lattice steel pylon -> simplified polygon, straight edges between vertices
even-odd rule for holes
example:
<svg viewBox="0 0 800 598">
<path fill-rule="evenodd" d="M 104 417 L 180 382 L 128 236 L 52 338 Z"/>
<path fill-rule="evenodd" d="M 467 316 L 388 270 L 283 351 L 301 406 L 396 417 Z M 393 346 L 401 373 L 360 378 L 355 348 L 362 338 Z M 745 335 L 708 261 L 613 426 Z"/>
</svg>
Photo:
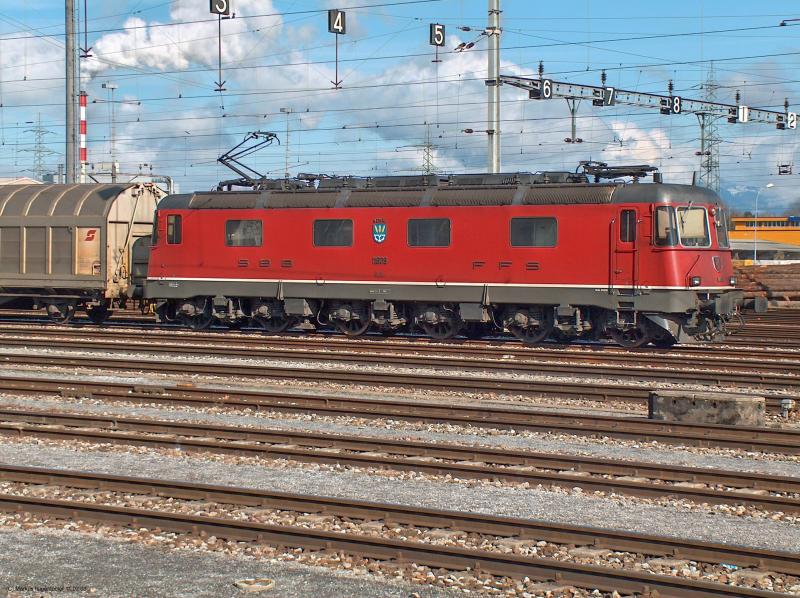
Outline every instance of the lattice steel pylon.
<svg viewBox="0 0 800 598">
<path fill-rule="evenodd" d="M 423 147 L 423 173 L 427 175 L 436 173 L 437 167 L 434 162 L 434 151 L 436 148 L 431 141 L 431 134 L 430 125 L 428 123 L 426 133 L 426 142 Z"/>
<path fill-rule="evenodd" d="M 696 114 L 700 127 L 700 149 L 699 154 L 701 159 L 699 179 L 698 184 L 719 193 L 720 189 L 719 158 L 719 149 L 721 142 L 717 127 L 717 121 L 721 115 L 707 112 L 700 112 Z M 711 63 L 706 81 L 703 86 L 705 102 L 716 103 L 718 86 L 715 77 L 714 65 Z"/>
<path fill-rule="evenodd" d="M 24 131 L 29 133 L 33 133 L 35 138 L 34 149 L 27 148 L 20 151 L 25 152 L 32 152 L 34 156 L 33 168 L 31 170 L 36 180 L 42 181 L 47 171 L 45 164 L 45 157 L 58 153 L 45 146 L 45 136 L 54 133 L 42 127 L 41 120 L 41 114 L 38 114 L 37 127 Z"/>
</svg>

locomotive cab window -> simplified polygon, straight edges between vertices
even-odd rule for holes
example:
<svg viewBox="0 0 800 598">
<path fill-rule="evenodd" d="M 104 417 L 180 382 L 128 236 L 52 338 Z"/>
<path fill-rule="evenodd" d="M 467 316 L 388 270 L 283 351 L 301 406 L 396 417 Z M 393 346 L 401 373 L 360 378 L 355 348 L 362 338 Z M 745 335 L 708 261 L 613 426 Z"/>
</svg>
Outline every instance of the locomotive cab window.
<svg viewBox="0 0 800 598">
<path fill-rule="evenodd" d="M 730 248 L 727 221 L 727 215 L 724 209 L 718 206 L 715 221 L 718 244 L 720 248 L 726 249 Z"/>
<path fill-rule="evenodd" d="M 654 244 L 661 247 L 672 247 L 677 245 L 677 231 L 674 208 L 667 206 L 661 206 L 656 208 L 654 222 L 655 227 Z"/>
<path fill-rule="evenodd" d="M 261 220 L 228 220 L 226 223 L 226 245 L 237 247 L 261 247 L 263 238 L 262 235 L 262 224 Z"/>
<path fill-rule="evenodd" d="M 705 208 L 688 206 L 677 208 L 677 216 L 679 231 L 681 245 L 687 247 L 705 247 L 710 246 L 710 240 L 707 216 Z"/>
<path fill-rule="evenodd" d="M 407 227 L 407 242 L 409 247 L 449 247 L 451 239 L 451 223 L 449 219 L 443 218 L 437 218 L 433 219 L 409 219 Z"/>
<path fill-rule="evenodd" d="M 512 247 L 555 247 L 557 242 L 557 222 L 555 218 L 548 217 L 546 218 L 511 218 L 510 239 Z"/>
<path fill-rule="evenodd" d="M 322 247 L 350 247 L 353 243 L 353 221 L 349 219 L 327 219 L 323 220 L 315 220 L 313 224 L 313 241 L 315 246 Z"/>
<path fill-rule="evenodd" d="M 620 241 L 622 242 L 631 243 L 636 241 L 636 231 L 637 219 L 635 210 L 622 210 L 620 217 Z"/>
<path fill-rule="evenodd" d="M 182 219 L 181 215 L 167 215 L 167 233 L 166 235 L 168 244 L 180 244 L 182 240 Z"/>
</svg>

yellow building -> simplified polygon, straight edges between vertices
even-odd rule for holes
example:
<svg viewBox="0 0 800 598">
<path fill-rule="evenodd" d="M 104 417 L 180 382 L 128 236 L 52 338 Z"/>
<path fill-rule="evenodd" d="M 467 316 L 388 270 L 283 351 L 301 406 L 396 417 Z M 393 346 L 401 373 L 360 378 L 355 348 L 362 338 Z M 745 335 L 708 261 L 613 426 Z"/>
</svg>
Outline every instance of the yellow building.
<svg viewBox="0 0 800 598">
<path fill-rule="evenodd" d="M 800 254 L 800 216 L 782 216 L 748 217 L 731 217 L 731 229 L 729 233 L 733 252 L 743 258 L 772 259 L 796 259 L 796 255 Z"/>
</svg>

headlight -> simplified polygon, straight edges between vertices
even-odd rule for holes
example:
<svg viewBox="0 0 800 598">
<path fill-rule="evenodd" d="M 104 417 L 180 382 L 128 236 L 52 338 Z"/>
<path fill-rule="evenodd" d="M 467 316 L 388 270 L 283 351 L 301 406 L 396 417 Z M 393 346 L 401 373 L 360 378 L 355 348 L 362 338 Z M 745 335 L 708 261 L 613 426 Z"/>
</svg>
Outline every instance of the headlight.
<svg viewBox="0 0 800 598">
<path fill-rule="evenodd" d="M 731 276 L 729 280 L 729 285 L 735 287 L 737 282 L 737 278 L 735 276 Z"/>
<path fill-rule="evenodd" d="M 697 276 L 693 276 L 690 280 L 690 286 L 695 287 L 700 286 L 702 281 L 701 277 Z"/>
</svg>

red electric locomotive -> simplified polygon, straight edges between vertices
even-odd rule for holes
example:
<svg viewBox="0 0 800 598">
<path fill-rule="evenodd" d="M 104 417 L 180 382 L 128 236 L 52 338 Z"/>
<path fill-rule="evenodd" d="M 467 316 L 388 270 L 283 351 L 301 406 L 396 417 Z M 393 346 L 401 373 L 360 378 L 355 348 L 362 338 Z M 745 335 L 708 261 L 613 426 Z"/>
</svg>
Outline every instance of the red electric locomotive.
<svg viewBox="0 0 800 598">
<path fill-rule="evenodd" d="M 316 184 L 299 180 L 263 181 L 261 190 L 198 193 L 168 196 L 158 206 L 145 294 L 156 302 L 159 321 L 180 321 L 197 330 L 216 321 L 233 325 L 248 323 L 276 333 L 292 327 L 332 326 L 355 337 L 373 329 L 388 334 L 414 327 L 435 338 L 508 332 L 526 342 L 608 337 L 627 347 L 711 338 L 724 333 L 726 320 L 735 315 L 743 296 L 735 289 L 723 208 L 716 193 L 696 186 L 653 183 L 589 183 L 584 175 L 568 173 L 322 179 Z"/>
</svg>

